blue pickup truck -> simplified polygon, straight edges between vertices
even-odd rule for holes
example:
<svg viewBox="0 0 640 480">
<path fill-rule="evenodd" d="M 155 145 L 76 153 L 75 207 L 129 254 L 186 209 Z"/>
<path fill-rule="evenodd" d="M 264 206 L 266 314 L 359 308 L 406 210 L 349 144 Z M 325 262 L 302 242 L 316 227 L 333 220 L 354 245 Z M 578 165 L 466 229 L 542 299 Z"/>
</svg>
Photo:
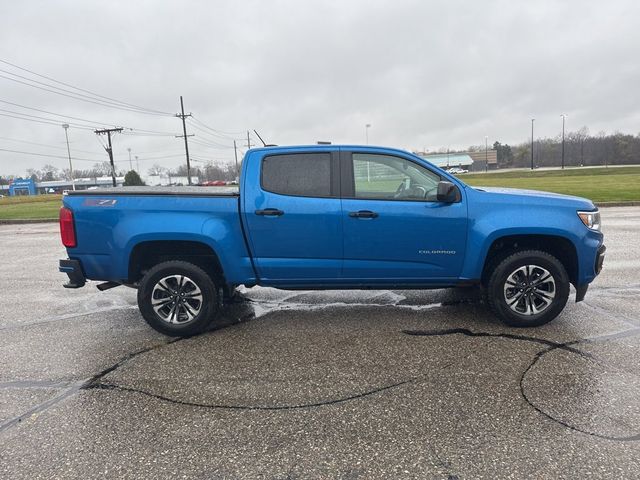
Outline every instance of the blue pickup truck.
<svg viewBox="0 0 640 480">
<path fill-rule="evenodd" d="M 363 146 L 316 145 L 295 147 L 268 147 L 249 150 L 244 159 L 238 188 L 212 187 L 135 187 L 67 192 L 60 213 L 61 236 L 69 258 L 60 261 L 60 270 L 69 276 L 68 288 L 84 287 L 87 279 L 105 282 L 96 286 L 102 290 L 123 284 L 136 288 L 139 307 L 143 317 L 154 329 L 172 336 L 192 335 L 206 330 L 237 286 L 267 286 L 285 289 L 427 289 L 477 285 L 484 289 L 489 306 L 508 325 L 519 327 L 539 326 L 552 320 L 564 309 L 573 283 L 579 302 L 601 269 L 605 254 L 598 210 L 590 200 L 536 191 L 472 187 L 412 153 L 394 149 Z"/>
</svg>

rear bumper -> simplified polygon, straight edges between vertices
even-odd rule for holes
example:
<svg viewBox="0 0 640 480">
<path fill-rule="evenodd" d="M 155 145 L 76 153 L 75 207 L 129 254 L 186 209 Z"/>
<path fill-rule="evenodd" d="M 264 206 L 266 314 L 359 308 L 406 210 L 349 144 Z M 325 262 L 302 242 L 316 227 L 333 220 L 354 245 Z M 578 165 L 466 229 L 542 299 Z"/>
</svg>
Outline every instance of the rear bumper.
<svg viewBox="0 0 640 480">
<path fill-rule="evenodd" d="M 62 285 L 66 288 L 80 288 L 84 286 L 86 282 L 86 278 L 83 271 L 81 263 L 77 260 L 69 259 L 59 260 L 59 271 L 67 274 L 70 281 Z"/>
</svg>

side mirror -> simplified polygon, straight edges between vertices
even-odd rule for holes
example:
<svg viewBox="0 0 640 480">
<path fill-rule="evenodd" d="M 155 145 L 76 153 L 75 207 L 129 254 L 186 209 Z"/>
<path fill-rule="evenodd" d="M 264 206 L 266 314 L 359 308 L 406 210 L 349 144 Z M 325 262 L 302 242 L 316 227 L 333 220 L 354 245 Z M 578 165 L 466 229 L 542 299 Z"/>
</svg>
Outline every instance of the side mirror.
<svg viewBox="0 0 640 480">
<path fill-rule="evenodd" d="M 453 203 L 458 201 L 459 196 L 458 187 L 452 183 L 447 181 L 439 181 L 437 188 L 437 201 L 447 203 Z"/>
</svg>

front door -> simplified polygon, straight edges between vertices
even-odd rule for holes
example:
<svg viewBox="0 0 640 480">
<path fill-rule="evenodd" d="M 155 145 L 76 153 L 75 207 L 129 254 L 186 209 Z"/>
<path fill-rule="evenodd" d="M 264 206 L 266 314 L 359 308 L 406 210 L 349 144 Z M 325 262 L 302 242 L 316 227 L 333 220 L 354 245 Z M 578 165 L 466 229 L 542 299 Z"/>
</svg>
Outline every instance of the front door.
<svg viewBox="0 0 640 480">
<path fill-rule="evenodd" d="M 343 251 L 342 236 L 341 203 L 339 197 L 339 165 L 337 152 L 275 153 L 260 159 L 260 165 L 245 182 L 244 209 L 248 232 L 257 269 L 262 283 L 266 285 L 287 286 L 333 282 L 340 276 Z"/>
<path fill-rule="evenodd" d="M 457 278 L 461 272 L 466 243 L 467 208 L 464 200 L 454 203 L 437 202 L 437 184 L 441 179 L 436 170 L 432 170 L 407 156 L 384 155 L 353 151 L 341 152 L 343 196 L 342 208 L 344 239 L 343 281 L 356 284 L 362 281 L 385 284 L 403 283 L 418 284 L 430 284 L 447 283 Z"/>
</svg>

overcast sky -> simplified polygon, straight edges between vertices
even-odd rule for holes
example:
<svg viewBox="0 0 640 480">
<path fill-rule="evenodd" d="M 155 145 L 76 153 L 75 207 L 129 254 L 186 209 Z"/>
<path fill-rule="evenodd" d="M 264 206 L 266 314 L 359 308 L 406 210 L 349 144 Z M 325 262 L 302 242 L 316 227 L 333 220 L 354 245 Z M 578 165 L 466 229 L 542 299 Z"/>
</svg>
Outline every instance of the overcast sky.
<svg viewBox="0 0 640 480">
<path fill-rule="evenodd" d="M 587 125 L 593 135 L 601 130 L 640 133 L 640 28 L 640 3 L 633 1 L 417 1 L 174 1 L 26 1 L 0 0 L 0 59 L 82 89 L 159 112 L 177 113 L 181 94 L 187 110 L 202 124 L 189 125 L 192 155 L 201 160 L 233 161 L 232 137 L 245 149 L 247 129 L 256 129 L 269 144 L 305 144 L 323 140 L 339 143 L 365 143 L 365 125 L 369 123 L 369 143 L 411 149 L 463 148 L 496 140 L 516 144 L 530 137 L 530 118 L 536 117 L 536 136 L 555 136 L 561 131 L 561 114 L 566 112 L 569 131 Z M 0 115 L 0 149 L 66 156 L 63 118 L 5 103 L 9 102 L 90 121 L 66 120 L 87 126 L 115 126 L 179 134 L 182 126 L 178 118 L 127 111 L 77 100 L 0 78 L 0 114 L 19 116 L 15 112 L 53 119 L 51 125 Z M 176 168 L 183 160 L 183 143 L 172 136 L 115 135 L 113 142 L 118 168 L 128 167 L 127 147 L 138 157 L 144 173 L 153 163 Z M 108 158 L 92 130 L 70 127 L 69 133 L 74 166 L 86 168 Z M 40 157 L 0 151 L 0 174 L 24 175 L 26 168 L 41 168 L 46 162 L 64 168 L 68 162 L 61 158 Z M 8 72 L 73 91 L 69 88 L 0 62 L 0 76 L 26 81 Z M 229 133 L 223 136 L 201 125 Z"/>
</svg>

